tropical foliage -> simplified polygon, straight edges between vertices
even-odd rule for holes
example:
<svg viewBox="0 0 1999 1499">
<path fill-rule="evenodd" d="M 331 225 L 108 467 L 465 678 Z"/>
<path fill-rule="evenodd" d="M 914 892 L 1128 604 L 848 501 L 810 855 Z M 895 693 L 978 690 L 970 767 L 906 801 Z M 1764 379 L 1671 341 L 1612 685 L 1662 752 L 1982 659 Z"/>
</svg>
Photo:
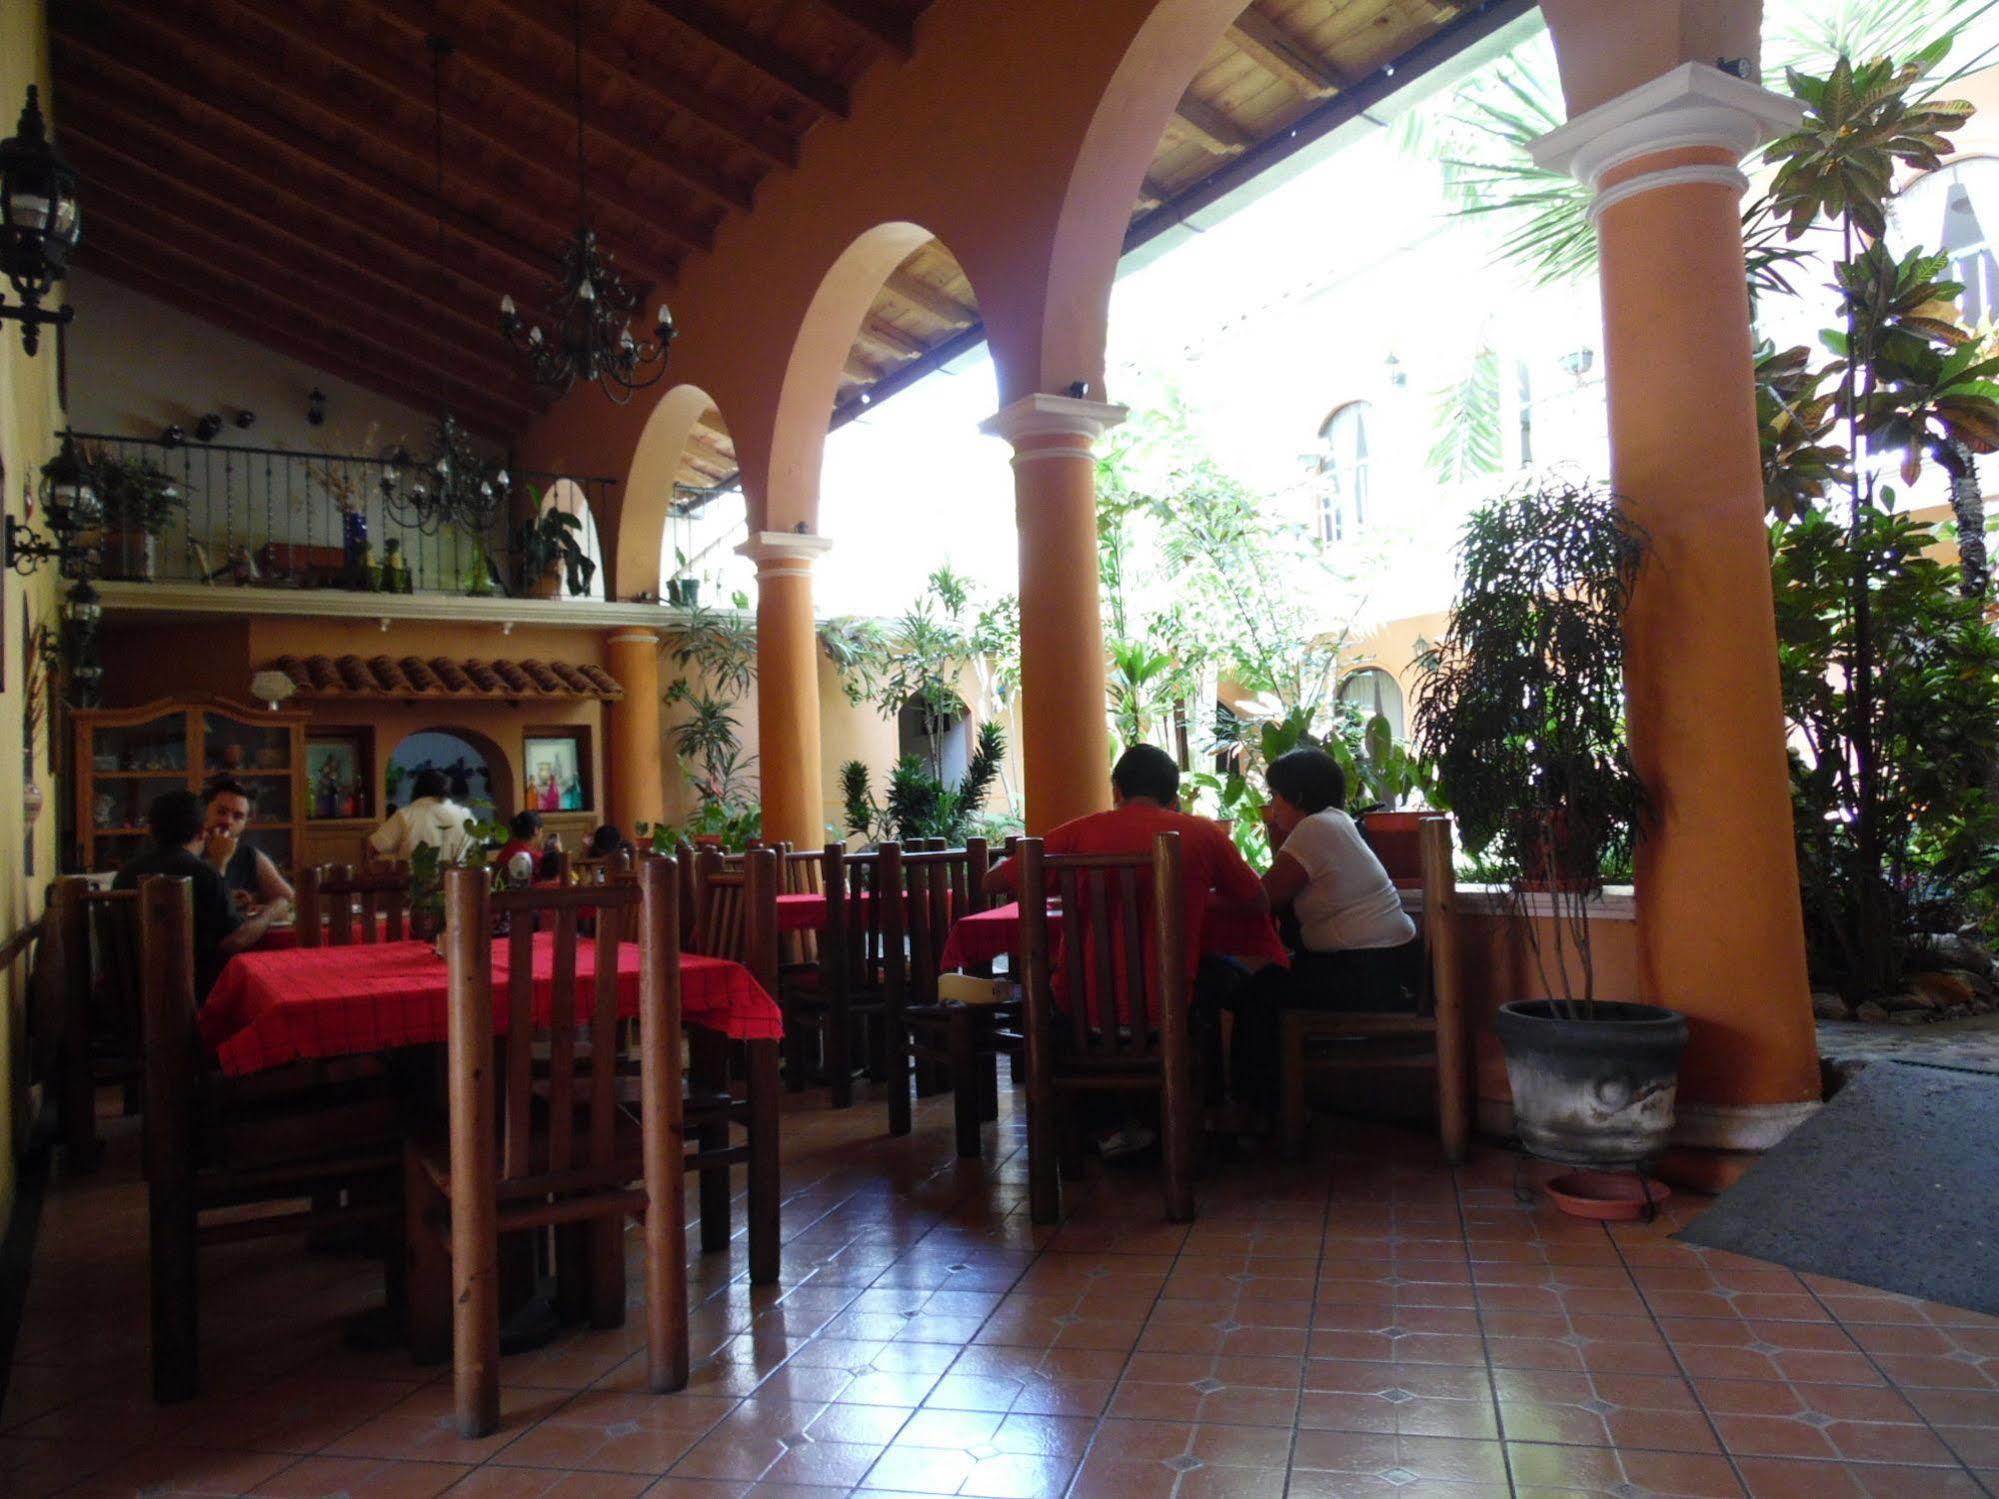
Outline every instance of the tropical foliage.
<svg viewBox="0 0 1999 1499">
<path fill-rule="evenodd" d="M 1416 717 L 1415 740 L 1449 790 L 1463 846 L 1505 872 L 1516 895 L 1531 883 L 1554 901 L 1553 941 L 1543 941 L 1539 923 L 1524 922 L 1549 996 L 1585 1004 L 1594 999 L 1594 967 L 1587 899 L 1601 891 L 1604 864 L 1628 859 L 1645 813 L 1646 794 L 1629 757 L 1624 722 L 1625 613 L 1648 544 L 1613 493 L 1593 484 L 1554 477 L 1512 491 L 1472 514 L 1458 547 L 1462 579 L 1445 638 L 1424 662 L 1426 681 Z"/>
<path fill-rule="evenodd" d="M 904 755 L 893 768 L 884 804 L 876 804 L 867 765 L 857 759 L 842 766 L 842 790 L 846 832 L 868 839 L 943 838 L 954 844 L 964 842 L 999 774 L 1006 748 L 1004 733 L 995 721 L 983 722 L 965 773 L 953 787 L 946 788 L 921 755 Z"/>
<path fill-rule="evenodd" d="M 1937 538 L 1897 512 L 1897 492 L 1879 472 L 1892 463 L 1908 484 L 1933 460 L 1961 487 L 1975 488 L 1975 455 L 1999 448 L 1999 362 L 1957 319 L 1958 284 L 1945 279 L 1948 257 L 1893 245 L 1886 232 L 1898 173 L 1937 170 L 1971 107 L 1925 93 L 1948 51 L 1948 38 L 1902 61 L 1838 59 L 1823 77 L 1792 71 L 1788 83 L 1806 108 L 1800 128 L 1771 145 L 1768 214 L 1792 241 L 1815 233 L 1839 247 L 1831 267 L 1839 326 L 1822 334 L 1826 360 L 1803 348 L 1762 351 L 1758 366 L 1765 491 L 1770 510 L 1785 707 L 1793 731 L 1792 780 L 1802 886 L 1814 972 L 1857 1003 L 1897 988 L 1921 934 L 1992 912 L 1998 827 L 1993 740 L 1999 726 L 1999 642 L 1984 617 L 1982 548 L 1972 534 L 1973 584 L 1927 554 Z"/>
<path fill-rule="evenodd" d="M 720 838 L 726 848 L 738 849 L 761 832 L 758 790 L 751 773 L 756 757 L 743 752 L 738 714 L 756 678 L 756 631 L 754 617 L 742 610 L 694 606 L 670 637 L 669 654 L 680 673 L 665 691 L 664 703 L 680 710 L 667 737 L 695 797 L 695 809 L 685 824 L 638 828 L 639 835 L 663 850 L 697 837 Z"/>
</svg>

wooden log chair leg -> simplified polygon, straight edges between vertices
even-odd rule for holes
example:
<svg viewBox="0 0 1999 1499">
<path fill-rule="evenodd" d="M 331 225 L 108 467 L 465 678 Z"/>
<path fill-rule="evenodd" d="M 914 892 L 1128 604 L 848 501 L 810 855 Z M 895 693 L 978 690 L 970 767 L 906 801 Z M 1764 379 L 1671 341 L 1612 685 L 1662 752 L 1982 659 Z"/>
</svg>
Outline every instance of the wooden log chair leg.
<svg viewBox="0 0 1999 1499">
<path fill-rule="evenodd" d="M 976 1029 L 979 1012 L 971 1005 L 952 1005 L 947 1012 L 947 1042 L 950 1059 L 949 1068 L 953 1090 L 956 1149 L 959 1157 L 977 1159 L 981 1153 L 980 1129 L 983 1095 L 981 1075 L 976 1056 Z"/>
<path fill-rule="evenodd" d="M 451 1268 L 445 1240 L 447 1205 L 419 1160 L 414 1146 L 405 1146 L 404 1208 L 407 1255 L 405 1278 L 405 1324 L 412 1357 L 417 1364 L 438 1364 L 450 1358 L 450 1318 Z"/>
<path fill-rule="evenodd" d="M 595 1263 L 588 1240 L 591 1222 L 574 1222 L 555 1226 L 549 1236 L 553 1241 L 553 1265 L 555 1276 L 555 1309 L 559 1321 L 566 1326 L 581 1322 L 590 1313 L 593 1288 L 592 1279 Z"/>
<path fill-rule="evenodd" d="M 885 1074 L 888 1090 L 889 1134 L 896 1136 L 909 1135 L 913 1126 L 911 1094 L 913 1058 L 910 1053 L 910 1034 L 908 1028 L 895 1018 L 885 1015 L 882 1022 L 884 1034 L 889 1037 L 885 1049 Z"/>
<path fill-rule="evenodd" d="M 785 1034 L 783 1044 L 783 1063 L 784 1085 L 787 1092 L 799 1094 L 807 1087 L 808 1060 L 808 1027 L 805 1021 L 802 1007 L 794 1006 L 785 1016 Z"/>
<path fill-rule="evenodd" d="M 748 1227 L 750 1278 L 752 1284 L 772 1284 L 778 1280 L 781 1254 L 778 1068 L 776 1044 L 767 1040 L 746 1043 L 749 1100 Z"/>
<path fill-rule="evenodd" d="M 596 1218 L 584 1225 L 588 1263 L 588 1315 L 592 1328 L 607 1329 L 622 1327 L 626 1320 L 627 1308 L 625 1262 L 625 1214 L 621 1212 Z"/>
<path fill-rule="evenodd" d="M 699 1192 L 702 1250 L 709 1253 L 726 1250 L 730 1241 L 730 1173 L 727 1165 L 708 1167 L 700 1171 Z M 705 1094 L 729 1094 L 727 1038 L 718 1032 L 690 1027 L 687 1032 L 692 1074 L 698 1091 Z M 730 1142 L 730 1127 L 726 1111 L 716 1110 L 699 1131 L 698 1146 L 703 1153 L 727 1149 Z"/>
<path fill-rule="evenodd" d="M 853 1024 L 843 986 L 829 996 L 819 1032 L 825 1068 L 829 1081 L 831 1106 L 840 1110 L 853 1105 Z"/>
<path fill-rule="evenodd" d="M 1306 1088 L 1308 1070 L 1303 1052 L 1303 1012 L 1286 1012 L 1280 1022 L 1280 1151 L 1286 1159 L 1302 1159 L 1306 1153 L 1309 1118 Z"/>
</svg>

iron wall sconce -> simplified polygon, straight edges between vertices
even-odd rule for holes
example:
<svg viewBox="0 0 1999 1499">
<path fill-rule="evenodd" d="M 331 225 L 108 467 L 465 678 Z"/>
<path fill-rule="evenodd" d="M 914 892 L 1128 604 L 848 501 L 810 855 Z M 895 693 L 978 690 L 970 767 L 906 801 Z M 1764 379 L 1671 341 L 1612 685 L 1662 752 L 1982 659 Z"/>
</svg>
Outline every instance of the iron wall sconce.
<svg viewBox="0 0 1999 1499">
<path fill-rule="evenodd" d="M 305 418 L 308 424 L 315 427 L 323 425 L 326 419 L 327 397 L 323 391 L 316 387 L 308 393 Z"/>
<path fill-rule="evenodd" d="M 96 569 L 99 558 L 98 548 L 85 544 L 82 538 L 102 527 L 103 511 L 88 466 L 84 464 L 67 435 L 60 450 L 42 469 L 41 500 L 47 519 L 47 536 L 9 514 L 4 521 L 4 566 L 27 577 L 44 561 L 55 561 L 62 576 L 79 581 L 87 579 Z"/>
<path fill-rule="evenodd" d="M 66 325 L 73 317 L 72 307 L 44 308 L 40 305 L 65 274 L 80 231 L 76 173 L 55 148 L 39 107 L 37 86 L 29 85 L 15 135 L 0 141 L 0 264 L 20 301 L 12 307 L 0 298 L 0 317 L 21 321 L 24 352 L 31 357 L 38 351 L 41 325 Z"/>
</svg>

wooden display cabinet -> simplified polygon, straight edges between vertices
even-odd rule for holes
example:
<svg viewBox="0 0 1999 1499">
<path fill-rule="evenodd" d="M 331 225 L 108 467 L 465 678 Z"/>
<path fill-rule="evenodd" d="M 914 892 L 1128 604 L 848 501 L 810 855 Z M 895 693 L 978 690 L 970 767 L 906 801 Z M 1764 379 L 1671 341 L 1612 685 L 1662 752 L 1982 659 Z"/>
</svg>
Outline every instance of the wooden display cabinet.
<svg viewBox="0 0 1999 1499">
<path fill-rule="evenodd" d="M 157 701 L 134 708 L 73 711 L 76 786 L 75 831 L 83 872 L 115 870 L 149 845 L 148 807 L 159 794 L 182 787 L 199 793 L 211 780 L 228 776 L 257 791 L 250 838 L 281 870 L 290 871 L 303 849 L 307 804 L 305 737 L 309 714 L 266 710 L 220 698 Z"/>
</svg>

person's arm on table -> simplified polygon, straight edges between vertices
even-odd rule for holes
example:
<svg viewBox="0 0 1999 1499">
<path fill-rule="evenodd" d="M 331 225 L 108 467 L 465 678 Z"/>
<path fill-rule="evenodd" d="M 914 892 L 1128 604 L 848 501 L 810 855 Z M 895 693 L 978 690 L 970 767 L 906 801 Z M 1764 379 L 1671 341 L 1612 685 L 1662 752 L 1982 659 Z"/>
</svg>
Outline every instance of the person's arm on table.
<svg viewBox="0 0 1999 1499">
<path fill-rule="evenodd" d="M 256 875 L 259 894 L 263 903 L 267 905 L 280 901 L 291 902 L 296 897 L 293 888 L 284 878 L 271 859 L 259 849 L 256 853 Z"/>
<path fill-rule="evenodd" d="M 289 917 L 292 905 L 288 899 L 280 898 L 272 901 L 254 914 L 242 919 L 221 941 L 219 948 L 222 953 L 232 955 L 253 948 L 267 935 L 271 927 Z"/>
<path fill-rule="evenodd" d="M 1006 858 L 989 867 L 982 880 L 982 892 L 991 895 L 1006 895 L 1017 896 L 1017 877 L 1016 861 L 1011 858 Z"/>
<path fill-rule="evenodd" d="M 1228 835 L 1217 828 L 1215 832 L 1216 853 L 1213 862 L 1212 876 L 1215 893 L 1221 903 L 1254 911 L 1268 909 L 1267 885 L 1249 865 Z"/>
<path fill-rule="evenodd" d="M 1270 869 L 1261 878 L 1262 889 L 1272 910 L 1279 911 L 1287 910 L 1310 881 L 1310 872 L 1298 859 L 1281 849 L 1275 853 Z M 1268 807 L 1262 813 L 1265 826 L 1270 835 L 1273 847 L 1278 847 L 1285 841 L 1271 824 Z"/>
</svg>

